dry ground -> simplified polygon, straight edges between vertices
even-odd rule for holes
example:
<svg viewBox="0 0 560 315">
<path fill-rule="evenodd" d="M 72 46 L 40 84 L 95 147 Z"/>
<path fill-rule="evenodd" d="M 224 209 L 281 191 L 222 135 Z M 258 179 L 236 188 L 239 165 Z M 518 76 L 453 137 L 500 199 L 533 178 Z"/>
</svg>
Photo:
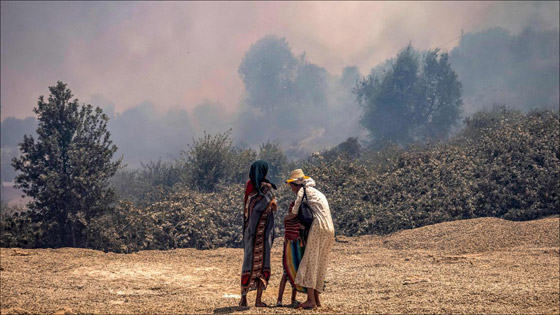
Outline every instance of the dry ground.
<svg viewBox="0 0 560 315">
<path fill-rule="evenodd" d="M 560 310 L 560 265 L 559 217 L 524 222 L 513 222 L 492 218 L 484 218 L 443 223 L 400 232 L 386 237 L 369 236 L 353 238 L 339 237 L 332 254 L 322 308 L 312 311 L 301 311 L 290 308 L 238 308 L 239 277 L 242 255 L 242 249 L 226 249 L 206 250 L 182 249 L 166 251 L 144 251 L 132 254 L 116 254 L 90 250 L 66 248 L 60 249 L 1 249 L 1 313 L 232 313 L 453 313 L 521 313 L 558 314 Z M 263 300 L 271 306 L 275 303 L 281 272 L 281 239 L 277 239 L 273 251 L 273 275 Z M 254 293 L 250 293 L 249 300 L 254 302 Z M 289 288 L 284 300 L 289 301 Z"/>
</svg>

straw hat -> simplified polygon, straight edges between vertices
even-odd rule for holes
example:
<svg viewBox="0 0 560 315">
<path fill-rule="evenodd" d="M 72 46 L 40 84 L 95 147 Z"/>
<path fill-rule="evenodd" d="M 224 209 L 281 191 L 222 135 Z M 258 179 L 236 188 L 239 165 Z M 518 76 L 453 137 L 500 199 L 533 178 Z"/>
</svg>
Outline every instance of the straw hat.
<svg viewBox="0 0 560 315">
<path fill-rule="evenodd" d="M 303 169 L 296 169 L 290 172 L 290 179 L 286 180 L 286 183 L 290 183 L 296 181 L 300 181 L 305 179 L 309 179 L 311 177 L 305 175 L 302 170 Z"/>
</svg>

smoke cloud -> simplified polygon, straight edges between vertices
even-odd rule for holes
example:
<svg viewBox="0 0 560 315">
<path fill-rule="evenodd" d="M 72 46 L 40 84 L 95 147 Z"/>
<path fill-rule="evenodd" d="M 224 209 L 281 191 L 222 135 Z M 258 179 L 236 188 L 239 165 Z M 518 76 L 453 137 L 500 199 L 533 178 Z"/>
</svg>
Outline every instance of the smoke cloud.
<svg viewBox="0 0 560 315">
<path fill-rule="evenodd" d="M 390 59 L 410 42 L 418 51 L 440 48 L 451 52 L 451 63 L 464 87 L 465 114 L 499 103 L 526 110 L 535 107 L 558 108 L 558 54 L 559 2 L 553 2 L 165 2 L 3 2 L 1 6 L 1 59 L 2 169 L 5 165 L 4 152 L 16 152 L 14 141 L 34 129 L 25 117 L 31 116 L 38 96 L 48 94 L 47 88 L 60 80 L 66 83 L 80 100 L 102 108 L 111 118 L 109 125 L 114 141 L 130 166 L 158 158 L 173 159 L 204 131 L 211 133 L 233 130 L 235 143 L 239 146 L 256 146 L 269 140 L 280 142 L 292 157 L 297 157 L 335 145 L 352 136 L 364 137 L 364 130 L 359 124 L 361 112 L 351 91 L 357 81 L 372 70 L 380 72 L 390 66 Z M 238 71 L 251 47 L 270 34 L 286 40 L 289 56 L 296 64 L 290 77 L 293 89 L 288 92 L 279 88 L 274 99 L 282 101 L 275 109 L 267 112 L 252 101 L 256 91 L 250 89 Z M 272 93 L 265 93 L 261 99 L 272 98 Z M 264 89 L 274 85 L 265 80 Z M 461 29 L 465 35 L 460 41 Z"/>
<path fill-rule="evenodd" d="M 410 41 L 419 50 L 439 47 L 450 50 L 459 43 L 451 40 L 458 37 L 463 29 L 467 33 L 500 26 L 516 34 L 528 27 L 538 30 L 558 29 L 559 2 L 243 2 L 16 2 L 2 1 L 1 6 L 1 91 L 2 117 L 27 117 L 36 103 L 36 96 L 46 93 L 46 88 L 59 80 L 66 82 L 81 99 L 88 101 L 97 93 L 114 101 L 118 113 L 144 102 L 152 102 L 159 113 L 175 107 L 191 110 L 206 99 L 221 103 L 224 111 L 231 113 L 237 109 L 244 87 L 237 73 L 237 69 L 244 54 L 253 43 L 270 33 L 287 38 L 295 52 L 307 52 L 311 62 L 324 68 L 333 75 L 340 75 L 346 66 L 355 66 L 363 73 L 392 56 Z"/>
</svg>

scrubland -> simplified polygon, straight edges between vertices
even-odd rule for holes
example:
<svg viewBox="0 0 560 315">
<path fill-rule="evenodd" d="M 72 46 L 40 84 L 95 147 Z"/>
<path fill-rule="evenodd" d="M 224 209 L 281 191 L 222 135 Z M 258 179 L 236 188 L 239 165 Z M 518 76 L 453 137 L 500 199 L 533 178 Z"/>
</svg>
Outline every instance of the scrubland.
<svg viewBox="0 0 560 315">
<path fill-rule="evenodd" d="M 332 253 L 322 307 L 311 311 L 296 310 L 288 307 L 274 307 L 281 274 L 281 238 L 276 239 L 272 253 L 272 278 L 263 297 L 269 308 L 237 307 L 239 296 L 239 277 L 243 250 L 238 248 L 153 250 L 122 254 L 75 248 L 39 249 L 1 248 L 1 314 L 52 313 L 64 314 L 83 313 L 156 313 L 160 314 L 197 313 L 474 313 L 519 313 L 558 314 L 560 299 L 560 277 L 559 264 L 560 248 L 558 215 L 533 221 L 516 222 L 495 218 L 483 218 L 446 222 L 402 231 L 384 236 L 338 237 Z M 248 301 L 254 301 L 254 292 L 250 292 Z M 283 301 L 289 302 L 288 288 Z"/>
</svg>

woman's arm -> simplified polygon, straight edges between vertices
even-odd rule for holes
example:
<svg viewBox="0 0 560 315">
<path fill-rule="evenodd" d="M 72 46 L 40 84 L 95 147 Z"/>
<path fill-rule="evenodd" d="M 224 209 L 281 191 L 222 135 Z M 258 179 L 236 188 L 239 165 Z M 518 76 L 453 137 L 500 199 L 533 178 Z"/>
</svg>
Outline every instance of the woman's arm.
<svg viewBox="0 0 560 315">
<path fill-rule="evenodd" d="M 293 206 L 291 207 L 291 211 L 285 216 L 284 220 L 290 220 L 296 218 L 298 214 L 299 207 L 301 204 L 303 197 L 303 189 L 300 189 L 298 192 L 296 199 L 294 202 Z"/>
<path fill-rule="evenodd" d="M 297 196 L 297 197 L 291 210 L 291 213 L 297 214 L 303 198 L 304 193 L 304 189 L 302 188 L 298 191 Z"/>
</svg>

